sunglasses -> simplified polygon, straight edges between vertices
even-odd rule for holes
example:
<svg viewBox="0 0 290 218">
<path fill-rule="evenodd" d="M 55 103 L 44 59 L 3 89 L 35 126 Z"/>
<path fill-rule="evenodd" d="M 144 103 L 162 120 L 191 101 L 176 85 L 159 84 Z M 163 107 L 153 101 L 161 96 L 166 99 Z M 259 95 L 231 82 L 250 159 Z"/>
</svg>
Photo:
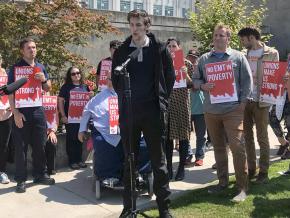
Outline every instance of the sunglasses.
<svg viewBox="0 0 290 218">
<path fill-rule="evenodd" d="M 79 72 L 73 72 L 72 74 L 71 72 L 71 76 L 74 76 L 82 74 Z"/>
</svg>

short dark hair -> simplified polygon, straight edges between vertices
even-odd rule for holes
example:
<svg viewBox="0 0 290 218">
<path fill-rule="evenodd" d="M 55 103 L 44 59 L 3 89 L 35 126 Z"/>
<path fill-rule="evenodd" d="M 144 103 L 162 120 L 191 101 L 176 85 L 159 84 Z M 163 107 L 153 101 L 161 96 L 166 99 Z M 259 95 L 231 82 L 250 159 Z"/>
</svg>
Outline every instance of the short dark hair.
<svg viewBox="0 0 290 218">
<path fill-rule="evenodd" d="M 116 49 L 123 43 L 121 41 L 117 40 L 113 40 L 111 41 L 110 42 L 110 48 Z"/>
<path fill-rule="evenodd" d="M 81 74 L 80 84 L 82 85 L 84 83 L 84 79 L 83 76 L 84 78 L 82 71 L 77 66 L 74 66 L 70 67 L 67 71 L 65 78 L 65 84 L 72 84 L 71 73 L 72 69 L 75 68 L 79 69 L 79 71 Z"/>
<path fill-rule="evenodd" d="M 167 45 L 172 41 L 176 41 L 176 42 L 179 47 L 180 43 L 180 40 L 175 37 L 171 37 L 167 39 L 166 45 Z"/>
<path fill-rule="evenodd" d="M 144 25 L 146 26 L 150 26 L 151 24 L 151 20 L 148 14 L 145 10 L 136 9 L 131 11 L 130 11 L 127 16 L 127 21 L 130 22 L 130 20 L 132 17 L 136 17 L 138 18 L 143 17 L 144 19 Z"/>
<path fill-rule="evenodd" d="M 187 56 L 192 56 L 197 58 L 201 55 L 200 54 L 197 50 L 193 49 L 190 49 L 187 54 Z"/>
<path fill-rule="evenodd" d="M 30 42 L 34 42 L 35 44 L 35 40 L 31 38 L 25 38 L 21 40 L 19 45 L 20 49 L 23 49 L 26 43 Z"/>
<path fill-rule="evenodd" d="M 261 38 L 261 34 L 258 28 L 251 26 L 247 26 L 249 27 L 245 27 L 241 29 L 238 33 L 238 36 L 243 37 L 245 36 L 248 37 L 252 35 L 253 36 L 257 39 L 255 40 L 260 40 Z"/>
</svg>

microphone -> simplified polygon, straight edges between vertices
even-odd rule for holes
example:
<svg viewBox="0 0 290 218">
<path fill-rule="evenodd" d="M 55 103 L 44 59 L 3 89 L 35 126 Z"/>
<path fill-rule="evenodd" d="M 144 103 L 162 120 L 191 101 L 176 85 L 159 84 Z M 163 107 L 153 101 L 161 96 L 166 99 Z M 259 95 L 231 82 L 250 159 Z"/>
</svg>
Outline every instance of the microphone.
<svg viewBox="0 0 290 218">
<path fill-rule="evenodd" d="M 5 85 L 0 87 L 0 95 L 8 95 L 13 93 L 21 87 L 26 83 L 28 79 L 25 77 L 24 77 L 8 85 Z"/>
<path fill-rule="evenodd" d="M 136 59 L 138 56 L 142 48 L 138 48 L 135 50 L 130 54 L 129 54 L 127 59 L 121 66 L 117 66 L 114 70 L 115 75 L 125 74 L 123 72 L 124 70 L 130 62 L 132 60 Z"/>
</svg>

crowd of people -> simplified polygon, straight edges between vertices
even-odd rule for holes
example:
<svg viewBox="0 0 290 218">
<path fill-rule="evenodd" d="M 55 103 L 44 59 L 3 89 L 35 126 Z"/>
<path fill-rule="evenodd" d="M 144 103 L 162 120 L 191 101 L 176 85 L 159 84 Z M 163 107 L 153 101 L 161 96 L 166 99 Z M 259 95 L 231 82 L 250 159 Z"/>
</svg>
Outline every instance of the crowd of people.
<svg viewBox="0 0 290 218">
<path fill-rule="evenodd" d="M 111 63 L 111 70 L 106 73 L 106 87 L 101 89 L 99 93 L 95 95 L 84 82 L 84 75 L 79 67 L 73 66 L 68 69 L 64 83 L 59 91 L 55 114 L 66 127 L 66 147 L 69 167 L 74 170 L 87 167 L 86 163 L 82 160 L 82 147 L 87 138 L 88 128 L 91 132 L 95 154 L 107 155 L 113 164 L 109 166 L 95 157 L 95 174 L 105 177 L 110 170 L 115 177 L 122 177 L 124 188 L 123 202 L 124 208 L 120 217 L 127 217 L 132 213 L 131 209 L 130 156 L 129 151 L 132 144 L 134 155 L 138 156 L 141 135 L 145 139 L 154 176 L 153 188 L 161 218 L 172 217 L 169 210 L 170 196 L 169 182 L 173 177 L 172 157 L 175 143 L 179 145 L 179 164 L 174 179 L 178 181 L 185 179 L 185 165 L 190 164 L 202 166 L 205 155 L 206 135 L 213 146 L 219 184 L 209 187 L 208 193 L 217 193 L 227 188 L 229 184 L 228 161 L 228 151 L 232 152 L 236 181 L 237 194 L 233 198 L 234 203 L 246 200 L 249 181 L 261 184 L 269 181 L 268 173 L 270 158 L 270 148 L 267 128 L 269 123 L 281 144 L 277 154 L 283 159 L 290 159 L 289 140 L 289 103 L 287 91 L 288 77 L 285 71 L 285 96 L 282 108 L 282 117 L 277 116 L 278 106 L 263 102 L 260 97 L 262 82 L 264 61 L 279 61 L 279 54 L 277 50 L 264 44 L 261 40 L 260 31 L 254 27 L 244 27 L 239 32 L 240 41 L 245 50 L 240 51 L 230 48 L 231 30 L 227 25 L 217 24 L 213 32 L 212 49 L 201 56 L 197 50 L 191 48 L 183 60 L 184 66 L 180 68 L 180 72 L 175 71 L 174 54 L 182 48 L 179 40 L 174 37 L 169 38 L 166 43 L 161 43 L 149 29 L 152 23 L 146 11 L 140 10 L 129 11 L 127 18 L 131 34 L 123 43 L 117 40 L 111 41 L 110 46 L 111 56 L 103 59 L 98 65 L 96 77 L 96 86 L 103 79 L 102 68 L 103 61 Z M 44 106 L 29 104 L 24 106 L 16 100 L 16 94 L 9 94 L 9 107 L 0 110 L 0 182 L 4 184 L 9 183 L 5 167 L 8 156 L 9 140 L 15 147 L 15 170 L 16 192 L 21 193 L 26 192 L 27 168 L 27 146 L 32 145 L 33 183 L 52 185 L 56 182 L 50 176 L 56 173 L 55 158 L 57 139 L 56 135 L 58 120 L 55 126 L 48 126 Z M 8 84 L 14 83 L 21 69 L 31 67 L 38 70 L 31 79 L 45 92 L 50 92 L 51 82 L 45 67 L 36 60 L 37 50 L 35 40 L 28 38 L 20 42 L 21 59 L 9 69 L 8 75 L 1 67 L 0 76 L 8 76 Z M 214 69 L 222 69 L 218 66 L 229 62 L 230 66 L 225 65 L 233 76 L 235 99 L 220 103 L 213 103 L 212 93 L 218 84 L 209 79 L 209 65 Z M 70 101 L 72 97 L 72 91 L 87 93 L 91 98 L 83 108 L 82 117 L 76 122 L 70 121 Z M 131 93 L 129 100 L 125 90 L 127 85 L 123 75 L 113 73 L 114 69 L 124 63 L 129 55 L 136 49 L 140 50 L 138 57 L 127 65 L 127 71 L 130 75 Z M 113 134 L 110 128 L 110 101 L 118 101 L 119 126 Z M 258 144 L 260 149 L 259 168 L 256 164 L 256 153 L 253 129 L 255 125 Z M 190 141 L 192 128 L 196 136 L 194 162 Z M 176 78 L 178 73 L 184 76 L 185 86 L 175 87 Z M 284 118 L 287 130 L 286 136 L 280 123 Z M 119 164 L 124 161 L 124 166 Z"/>
</svg>

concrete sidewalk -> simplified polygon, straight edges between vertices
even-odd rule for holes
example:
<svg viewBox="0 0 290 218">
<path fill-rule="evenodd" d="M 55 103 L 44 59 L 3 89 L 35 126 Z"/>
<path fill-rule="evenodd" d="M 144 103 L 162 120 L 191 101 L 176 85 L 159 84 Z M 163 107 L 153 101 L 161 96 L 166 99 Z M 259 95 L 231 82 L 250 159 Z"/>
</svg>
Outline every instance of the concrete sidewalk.
<svg viewBox="0 0 290 218">
<path fill-rule="evenodd" d="M 26 193 L 22 194 L 15 193 L 15 187 L 16 183 L 14 181 L 7 185 L 0 184 L 0 218 L 50 218 L 55 216 L 65 218 L 88 218 L 117 217 L 122 209 L 122 202 L 121 191 L 106 189 L 102 189 L 100 201 L 95 199 L 95 195 L 92 190 L 92 168 L 90 163 L 90 167 L 84 170 L 80 170 L 72 171 L 68 169 L 64 169 L 60 171 L 54 177 L 57 183 L 53 186 L 34 185 L 29 179 Z M 173 198 L 181 194 L 185 191 L 203 187 L 216 179 L 216 171 L 210 168 L 215 161 L 212 149 L 207 151 L 204 161 L 204 166 L 200 167 L 191 167 L 186 169 L 186 179 L 181 182 L 171 182 L 170 186 Z M 271 147 L 271 161 L 280 158 L 274 155 L 277 149 L 278 141 L 269 127 L 269 136 Z M 144 208 L 150 206 L 155 205 L 155 201 L 151 200 L 146 195 L 142 195 L 137 202 L 138 208 Z M 174 164 L 175 171 L 178 164 L 178 155 L 175 151 Z M 230 156 L 229 163 L 230 172 L 233 172 L 232 160 Z M 191 145 L 195 145 L 195 137 L 192 136 Z M 13 178 L 11 174 L 9 178 Z"/>
</svg>

